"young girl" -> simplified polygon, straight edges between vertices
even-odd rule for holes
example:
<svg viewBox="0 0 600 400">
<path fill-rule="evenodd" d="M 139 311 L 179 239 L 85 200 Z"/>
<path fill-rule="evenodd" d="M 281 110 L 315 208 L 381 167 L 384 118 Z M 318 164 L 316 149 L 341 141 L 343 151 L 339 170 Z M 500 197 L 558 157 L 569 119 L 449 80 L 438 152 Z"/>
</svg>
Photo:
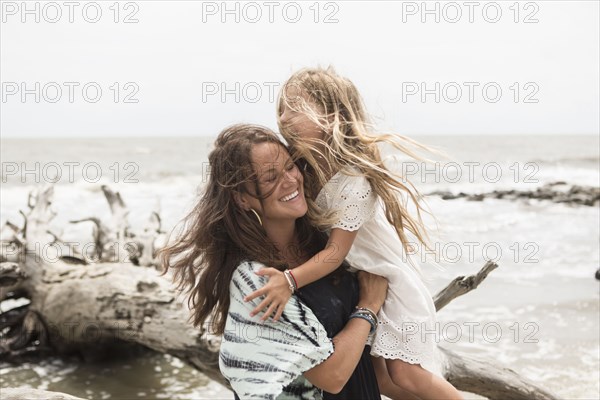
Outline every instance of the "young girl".
<svg viewBox="0 0 600 400">
<path fill-rule="evenodd" d="M 292 270 L 280 271 L 274 268 L 264 268 L 257 273 L 269 277 L 268 284 L 247 296 L 246 301 L 265 296 L 261 303 L 252 311 L 251 316 L 267 308 L 262 321 L 273 315 L 276 321 L 282 316 L 284 306 L 296 289 L 332 273 L 346 258 L 353 267 L 386 277 L 389 282 L 388 296 L 378 315 L 369 315 L 368 310 L 363 310 L 363 317 L 372 321 L 377 327 L 369 342 L 376 370 L 387 371 L 388 382 L 380 383 L 390 395 L 408 392 L 420 399 L 462 399 L 461 395 L 441 374 L 436 345 L 436 311 L 431 295 L 424 284 L 420 270 L 408 256 L 412 250 L 405 229 L 429 250 L 433 252 L 427 242 L 428 237 L 422 222 L 420 210 L 424 211 L 414 193 L 383 164 L 377 143 L 387 143 L 416 159 L 423 159 L 404 146 L 404 142 L 435 153 L 430 149 L 404 136 L 371 135 L 361 97 L 353 84 L 330 69 L 303 69 L 292 75 L 281 90 L 278 103 L 278 113 L 280 129 L 295 158 L 304 162 L 306 192 L 308 200 L 312 199 L 323 213 L 315 222 L 330 235 L 325 248 L 308 261 Z M 418 221 L 411 217 L 398 194 L 407 194 L 416 206 Z M 299 194 L 294 192 L 278 200 L 289 201 Z"/>
</svg>

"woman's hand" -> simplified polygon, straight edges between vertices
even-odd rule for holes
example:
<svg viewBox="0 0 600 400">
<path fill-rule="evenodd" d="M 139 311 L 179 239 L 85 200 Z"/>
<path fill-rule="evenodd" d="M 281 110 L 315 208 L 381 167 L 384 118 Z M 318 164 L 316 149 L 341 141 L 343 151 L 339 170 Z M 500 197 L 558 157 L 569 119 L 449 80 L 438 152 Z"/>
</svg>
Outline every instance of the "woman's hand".
<svg viewBox="0 0 600 400">
<path fill-rule="evenodd" d="M 377 314 L 385 301 L 388 288 L 388 283 L 387 279 L 381 276 L 365 272 L 365 271 L 358 271 L 359 291 L 359 298 L 358 307 L 367 307 Z"/>
<path fill-rule="evenodd" d="M 275 312 L 274 321 L 278 321 L 282 314 L 285 306 L 292 294 L 287 280 L 282 272 L 274 268 L 263 268 L 256 272 L 259 275 L 268 276 L 268 282 L 264 287 L 253 292 L 244 298 L 244 301 L 248 302 L 260 296 L 266 296 L 263 300 L 249 315 L 254 316 L 263 310 L 268 307 L 267 311 L 261 318 L 262 322 L 266 320 Z"/>
<path fill-rule="evenodd" d="M 309 370 L 304 372 L 304 376 L 314 385 L 330 393 L 339 393 L 349 380 L 361 357 L 372 325 L 359 318 L 351 318 L 343 329 L 333 338 L 334 346 L 334 353 L 326 360 Z M 360 270 L 358 274 L 359 288 L 360 292 L 358 306 L 368 308 L 378 313 L 386 298 L 388 286 L 387 279 L 378 275 L 368 273 Z"/>
</svg>

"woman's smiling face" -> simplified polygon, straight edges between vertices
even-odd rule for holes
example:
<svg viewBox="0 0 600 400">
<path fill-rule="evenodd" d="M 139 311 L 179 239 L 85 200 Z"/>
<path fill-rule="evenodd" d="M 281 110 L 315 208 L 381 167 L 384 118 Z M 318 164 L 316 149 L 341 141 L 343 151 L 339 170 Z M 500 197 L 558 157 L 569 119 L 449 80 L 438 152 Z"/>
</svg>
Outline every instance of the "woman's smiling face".
<svg viewBox="0 0 600 400">
<path fill-rule="evenodd" d="M 269 142 L 253 145 L 251 152 L 251 157 L 256 174 L 260 194 L 271 194 L 263 199 L 261 204 L 260 200 L 246 193 L 242 195 L 245 201 L 260 214 L 264 225 L 270 224 L 276 221 L 293 221 L 305 215 L 308 209 L 303 190 L 303 176 L 285 148 L 280 144 Z M 249 188 L 253 194 L 253 188 Z"/>
</svg>

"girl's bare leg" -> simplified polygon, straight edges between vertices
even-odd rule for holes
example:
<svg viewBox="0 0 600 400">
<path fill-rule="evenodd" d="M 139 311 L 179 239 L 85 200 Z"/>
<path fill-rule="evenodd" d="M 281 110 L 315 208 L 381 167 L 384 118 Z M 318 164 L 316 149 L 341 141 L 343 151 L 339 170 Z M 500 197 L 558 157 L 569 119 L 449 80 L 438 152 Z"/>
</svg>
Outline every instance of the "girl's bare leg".
<svg viewBox="0 0 600 400">
<path fill-rule="evenodd" d="M 421 400 L 420 398 L 402 389 L 393 382 L 388 372 L 385 360 L 384 358 L 371 356 L 372 361 L 375 371 L 379 387 L 381 394 L 386 396 L 393 400 Z"/>
<path fill-rule="evenodd" d="M 447 381 L 425 369 L 418 364 L 412 364 L 396 359 L 386 359 L 385 361 L 392 382 L 403 390 L 408 392 L 424 400 L 463 400 L 463 397 L 457 389 Z"/>
</svg>

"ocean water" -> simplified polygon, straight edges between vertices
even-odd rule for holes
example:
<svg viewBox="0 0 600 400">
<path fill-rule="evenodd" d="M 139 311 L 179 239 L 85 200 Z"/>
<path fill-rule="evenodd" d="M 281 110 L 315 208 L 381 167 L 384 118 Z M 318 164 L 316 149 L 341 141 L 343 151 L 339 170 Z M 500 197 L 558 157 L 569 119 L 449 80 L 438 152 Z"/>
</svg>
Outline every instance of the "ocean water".
<svg viewBox="0 0 600 400">
<path fill-rule="evenodd" d="M 560 399 L 600 399 L 598 375 L 600 371 L 599 282 L 593 276 L 600 265 L 600 209 L 534 200 L 515 201 L 492 199 L 477 202 L 460 199 L 446 201 L 437 196 L 428 196 L 427 202 L 438 223 L 434 242 L 441 258 L 436 260 L 444 269 L 429 267 L 431 259 L 420 260 L 429 278 L 427 284 L 433 295 L 457 276 L 476 273 L 489 258 L 499 265 L 477 289 L 455 300 L 438 313 L 440 344 L 454 350 L 495 360 L 557 394 Z M 142 227 L 152 210 L 160 210 L 164 230 L 169 230 L 193 205 L 208 173 L 207 156 L 212 146 L 213 138 L 167 138 L 53 139 L 1 140 L 2 186 L 0 197 L 0 224 L 7 220 L 21 224 L 19 209 L 26 211 L 27 193 L 37 185 L 56 180 L 53 209 L 58 213 L 50 228 L 66 240 L 81 240 L 82 235 L 89 235 L 89 227 L 69 224 L 69 220 L 92 216 L 107 217 L 110 211 L 99 187 L 104 183 L 119 192 L 130 210 L 129 221 L 134 230 Z M 417 140 L 445 151 L 451 157 L 426 165 L 386 150 L 391 166 L 402 172 L 423 193 L 446 190 L 456 193 L 479 193 L 503 189 L 529 190 L 549 182 L 561 181 L 575 185 L 600 186 L 599 136 L 537 136 L 530 135 L 482 136 L 418 136 Z M 173 357 L 147 354 L 124 362 L 92 367 L 70 360 L 51 359 L 35 365 L 12 366 L 0 362 L 0 387 L 30 386 L 65 392 L 89 398 L 232 398 L 229 392 Z"/>
</svg>

